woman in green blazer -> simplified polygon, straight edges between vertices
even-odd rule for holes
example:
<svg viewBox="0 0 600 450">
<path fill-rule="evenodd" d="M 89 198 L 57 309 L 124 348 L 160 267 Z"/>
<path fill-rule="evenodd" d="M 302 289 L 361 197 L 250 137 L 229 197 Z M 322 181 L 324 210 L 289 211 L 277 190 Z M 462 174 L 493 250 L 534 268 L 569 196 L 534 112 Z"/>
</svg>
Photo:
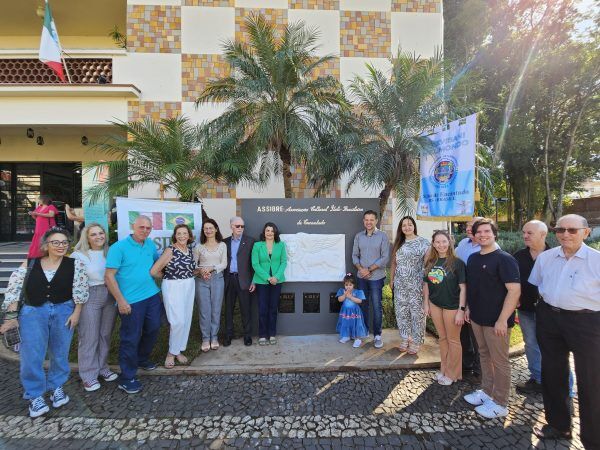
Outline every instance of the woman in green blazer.
<svg viewBox="0 0 600 450">
<path fill-rule="evenodd" d="M 285 243 L 280 241 L 279 230 L 274 223 L 269 222 L 264 225 L 263 231 L 260 236 L 260 240 L 255 243 L 252 250 L 252 264 L 254 271 L 253 282 L 256 286 L 259 303 L 259 345 L 265 345 L 269 343 L 273 345 L 277 343 L 276 334 L 276 326 L 279 300 L 282 284 L 285 280 L 284 273 L 287 263 L 287 257 Z"/>
</svg>

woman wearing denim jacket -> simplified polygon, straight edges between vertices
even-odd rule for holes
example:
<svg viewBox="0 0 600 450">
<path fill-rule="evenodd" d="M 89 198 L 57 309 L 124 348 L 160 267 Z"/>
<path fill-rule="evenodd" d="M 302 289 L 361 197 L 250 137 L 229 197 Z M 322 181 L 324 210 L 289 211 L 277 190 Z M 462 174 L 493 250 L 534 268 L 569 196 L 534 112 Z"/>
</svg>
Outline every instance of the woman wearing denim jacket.
<svg viewBox="0 0 600 450">
<path fill-rule="evenodd" d="M 63 386 L 68 379 L 70 372 L 68 357 L 73 331 L 79 320 L 82 306 L 88 299 L 88 278 L 83 262 L 66 257 L 69 246 L 69 236 L 67 231 L 59 228 L 51 228 L 43 235 L 41 246 L 41 257 L 32 259 L 25 263 L 11 275 L 3 306 L 7 311 L 5 323 L 0 328 L 0 334 L 19 325 L 22 339 L 20 350 L 20 376 L 24 391 L 24 398 L 30 401 L 29 412 L 31 417 L 37 417 L 49 411 L 44 396 L 48 391 L 52 392 L 50 399 L 53 407 L 57 408 L 69 402 L 69 397 L 63 392 Z M 43 365 L 47 352 L 49 356 L 49 369 L 46 377 Z M 20 311 L 17 310 L 22 291 L 24 295 Z M 28 267 L 32 268 L 25 283 Z"/>
</svg>

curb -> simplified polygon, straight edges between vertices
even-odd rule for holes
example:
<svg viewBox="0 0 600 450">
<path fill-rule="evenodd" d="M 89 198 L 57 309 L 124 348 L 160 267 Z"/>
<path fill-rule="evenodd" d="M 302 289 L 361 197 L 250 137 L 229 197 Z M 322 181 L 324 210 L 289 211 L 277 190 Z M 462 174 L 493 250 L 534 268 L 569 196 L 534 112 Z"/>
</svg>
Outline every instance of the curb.
<svg viewBox="0 0 600 450">
<path fill-rule="evenodd" d="M 291 365 L 287 366 L 281 365 L 269 367 L 263 366 L 215 366 L 206 368 L 185 366 L 180 366 L 170 369 L 159 366 L 153 371 L 140 370 L 137 374 L 152 376 L 179 375 L 196 376 L 194 375 L 256 374 L 260 375 L 317 372 L 350 372 L 359 371 L 413 369 L 415 370 L 436 368 L 440 366 L 440 362 L 415 362 L 412 356 L 412 362 L 407 358 L 406 362 L 395 361 L 391 363 L 375 362 L 356 365 L 351 363 L 324 365 Z M 0 359 L 17 363 L 20 359 L 18 354 L 0 345 Z M 511 358 L 524 354 L 524 342 L 509 348 L 509 354 Z M 70 363 L 71 372 L 78 372 L 78 364 Z M 119 374 L 120 370 L 118 365 L 111 365 L 110 369 Z"/>
</svg>

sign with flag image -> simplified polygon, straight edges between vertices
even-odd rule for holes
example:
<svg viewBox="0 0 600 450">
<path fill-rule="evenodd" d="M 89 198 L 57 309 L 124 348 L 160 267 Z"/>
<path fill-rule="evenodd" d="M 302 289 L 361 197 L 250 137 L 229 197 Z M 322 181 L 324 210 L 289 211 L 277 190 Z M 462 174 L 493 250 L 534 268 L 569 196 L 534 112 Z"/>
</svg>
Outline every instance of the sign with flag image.
<svg viewBox="0 0 600 450">
<path fill-rule="evenodd" d="M 429 220 L 466 220 L 472 217 L 474 213 L 475 171 L 475 159 L 477 120 L 478 115 L 474 114 L 465 118 L 451 122 L 444 129 L 436 129 L 434 133 L 428 136 L 436 148 L 432 153 L 422 153 L 420 159 L 421 188 L 417 210 L 418 219 Z"/>
<path fill-rule="evenodd" d="M 117 224 L 118 238 L 122 239 L 131 234 L 133 222 L 141 215 L 148 217 L 152 223 L 150 237 L 157 247 L 157 251 L 161 252 L 171 244 L 171 239 L 175 226 L 179 224 L 187 224 L 192 230 L 195 242 L 199 241 L 202 224 L 201 203 L 194 203 L 117 197 L 116 201 L 117 213 Z"/>
<path fill-rule="evenodd" d="M 57 75 L 61 81 L 65 82 L 65 75 L 62 60 L 62 51 L 56 27 L 48 0 L 45 1 L 45 12 L 39 52 L 39 57 L 40 61 L 50 67 Z"/>
</svg>

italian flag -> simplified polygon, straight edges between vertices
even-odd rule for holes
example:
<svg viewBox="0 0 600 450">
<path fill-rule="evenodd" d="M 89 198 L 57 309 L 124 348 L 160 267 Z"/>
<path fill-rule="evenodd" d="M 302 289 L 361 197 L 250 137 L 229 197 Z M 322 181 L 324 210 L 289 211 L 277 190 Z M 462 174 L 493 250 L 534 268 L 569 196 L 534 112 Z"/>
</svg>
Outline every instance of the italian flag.
<svg viewBox="0 0 600 450">
<path fill-rule="evenodd" d="M 45 13 L 40 45 L 39 56 L 40 61 L 47 65 L 57 74 L 61 81 L 65 82 L 65 76 L 61 56 L 62 49 L 61 48 L 56 27 L 51 12 L 48 0 L 45 1 Z"/>
</svg>

